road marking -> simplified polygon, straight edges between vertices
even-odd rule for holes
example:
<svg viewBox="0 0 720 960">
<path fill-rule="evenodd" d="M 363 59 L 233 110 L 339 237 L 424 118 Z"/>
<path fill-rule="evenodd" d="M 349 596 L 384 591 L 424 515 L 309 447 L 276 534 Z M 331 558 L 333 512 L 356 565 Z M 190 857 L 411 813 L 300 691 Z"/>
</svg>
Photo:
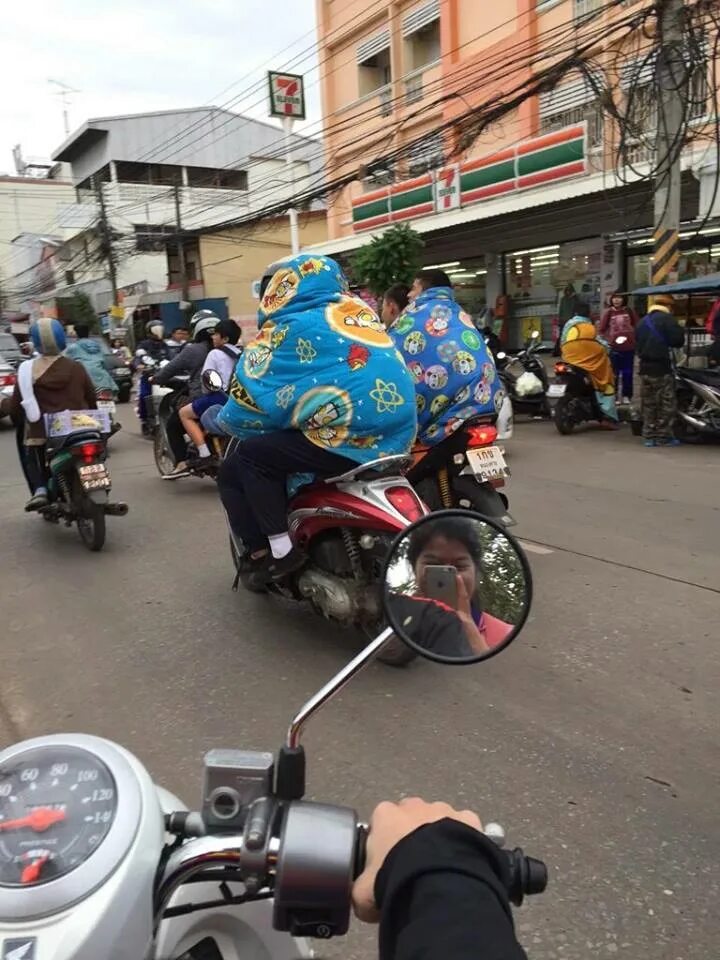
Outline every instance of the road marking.
<svg viewBox="0 0 720 960">
<path fill-rule="evenodd" d="M 548 555 L 554 553 L 553 550 L 528 541 L 520 540 L 520 544 L 526 551 L 540 555 Z"/>
</svg>

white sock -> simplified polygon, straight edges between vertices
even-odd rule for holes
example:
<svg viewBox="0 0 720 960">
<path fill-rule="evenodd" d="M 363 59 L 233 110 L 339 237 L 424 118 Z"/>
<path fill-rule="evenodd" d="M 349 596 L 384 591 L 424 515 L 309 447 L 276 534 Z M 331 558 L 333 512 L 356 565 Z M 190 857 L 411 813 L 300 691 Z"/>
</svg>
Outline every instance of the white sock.
<svg viewBox="0 0 720 960">
<path fill-rule="evenodd" d="M 207 444 L 203 443 L 197 446 L 197 450 L 200 457 L 210 457 L 210 451 Z"/>
<path fill-rule="evenodd" d="M 284 534 L 269 536 L 268 538 L 272 555 L 275 560 L 280 559 L 286 556 L 292 549 L 293 545 L 288 533 L 282 533 Z"/>
</svg>

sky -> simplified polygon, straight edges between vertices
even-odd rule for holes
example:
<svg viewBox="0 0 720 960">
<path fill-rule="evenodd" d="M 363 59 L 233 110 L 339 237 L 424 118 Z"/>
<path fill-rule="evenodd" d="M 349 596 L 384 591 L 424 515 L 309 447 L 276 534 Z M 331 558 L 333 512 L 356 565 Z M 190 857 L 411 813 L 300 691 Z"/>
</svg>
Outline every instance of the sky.
<svg viewBox="0 0 720 960">
<path fill-rule="evenodd" d="M 0 172 L 15 174 L 11 148 L 20 142 L 25 157 L 49 157 L 65 139 L 60 96 L 48 79 L 59 80 L 81 92 L 72 95 L 69 108 L 71 132 L 89 118 L 211 104 L 266 119 L 266 70 L 282 69 L 305 74 L 309 122 L 295 126 L 297 134 L 318 135 L 320 113 L 315 34 L 314 0 L 124 0 L 121 4 L 114 0 L 33 0 L 32 4 L 16 3 L 3 5 L 0 54 Z"/>
</svg>

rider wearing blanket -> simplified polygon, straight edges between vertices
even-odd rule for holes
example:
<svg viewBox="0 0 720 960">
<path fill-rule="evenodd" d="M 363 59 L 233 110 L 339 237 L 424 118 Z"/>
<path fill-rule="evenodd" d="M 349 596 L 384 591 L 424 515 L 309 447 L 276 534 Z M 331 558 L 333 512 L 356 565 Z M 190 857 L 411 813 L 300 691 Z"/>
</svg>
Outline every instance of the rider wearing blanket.
<svg viewBox="0 0 720 960">
<path fill-rule="evenodd" d="M 428 270 L 417 275 L 410 292 L 412 302 L 389 328 L 389 332 L 407 364 L 415 385 L 418 419 L 418 441 L 431 446 L 448 437 L 468 419 L 479 414 L 499 413 L 505 395 L 493 361 L 482 336 L 478 333 L 471 318 L 456 301 L 450 281 L 444 271 Z"/>
<path fill-rule="evenodd" d="M 414 386 L 404 362 L 375 313 L 363 302 L 348 295 L 346 281 L 337 263 L 326 257 L 301 255 L 287 261 L 273 276 L 261 301 L 259 334 L 247 344 L 230 384 L 229 398 L 218 419 L 224 430 L 242 441 L 224 462 L 219 477 L 220 492 L 233 530 L 257 562 L 270 550 L 272 557 L 264 561 L 268 578 L 278 578 L 297 568 L 304 560 L 292 546 L 287 530 L 285 485 L 288 474 L 308 472 L 325 477 L 341 474 L 363 463 L 386 456 L 408 452 L 416 433 Z"/>
</svg>

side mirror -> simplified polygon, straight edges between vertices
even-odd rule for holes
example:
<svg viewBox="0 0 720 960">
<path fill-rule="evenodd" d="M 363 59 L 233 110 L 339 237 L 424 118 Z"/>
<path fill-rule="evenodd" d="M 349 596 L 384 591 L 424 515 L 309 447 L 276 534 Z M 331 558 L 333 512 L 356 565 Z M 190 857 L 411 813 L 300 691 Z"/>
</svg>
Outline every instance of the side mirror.
<svg viewBox="0 0 720 960">
<path fill-rule="evenodd" d="M 210 369 L 203 372 L 201 376 L 201 380 L 203 388 L 207 393 L 223 392 L 223 385 L 221 375 L 215 370 Z"/>
<path fill-rule="evenodd" d="M 393 544 L 386 562 L 383 581 L 383 606 L 386 618 L 395 635 L 420 655 L 440 663 L 468 664 L 487 659 L 505 649 L 518 635 L 528 616 L 532 595 L 532 577 L 527 559 L 519 545 L 501 526 L 470 511 L 446 510 L 425 516 L 402 532 Z"/>
</svg>

